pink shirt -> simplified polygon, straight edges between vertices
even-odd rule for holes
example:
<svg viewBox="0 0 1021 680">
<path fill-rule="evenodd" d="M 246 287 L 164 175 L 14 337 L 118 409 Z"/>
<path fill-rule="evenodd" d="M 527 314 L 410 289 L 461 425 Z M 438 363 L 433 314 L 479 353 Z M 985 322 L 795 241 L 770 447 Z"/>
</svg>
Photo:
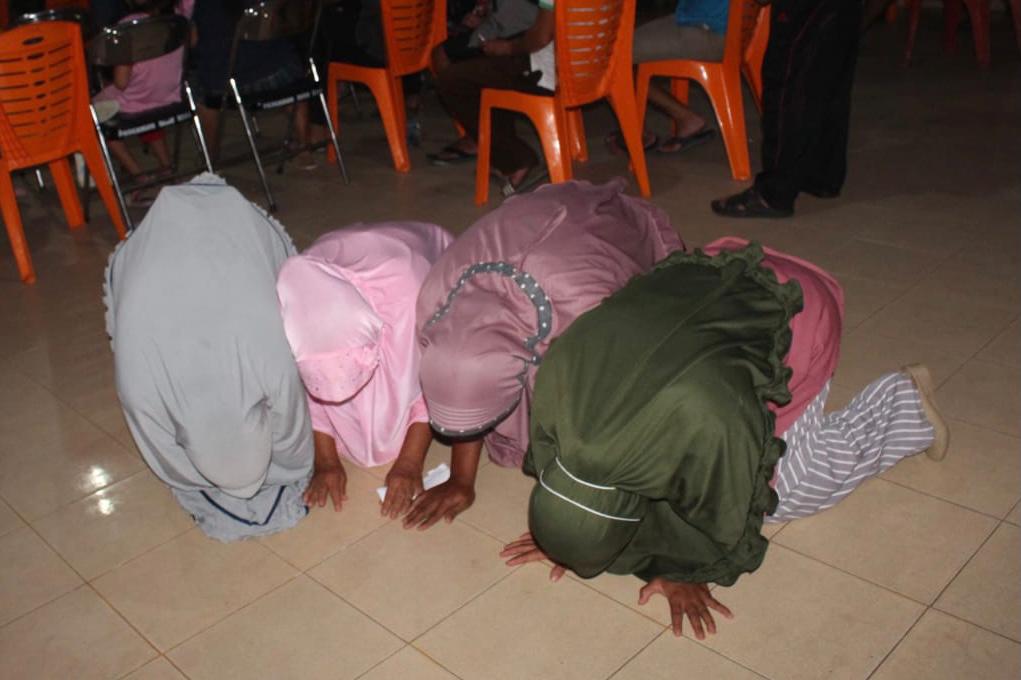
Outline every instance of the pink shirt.
<svg viewBox="0 0 1021 680">
<path fill-rule="evenodd" d="M 117 102 L 121 113 L 137 113 L 176 103 L 181 101 L 181 87 L 184 51 L 183 47 L 156 58 L 132 64 L 127 86 L 122 90 L 112 84 L 107 86 L 96 96 L 96 100 L 112 100 Z M 134 13 L 123 18 L 119 23 L 149 17 L 143 13 Z"/>
<path fill-rule="evenodd" d="M 432 265 L 454 239 L 438 226 L 420 223 L 355 224 L 326 234 L 296 258 L 290 258 L 279 273 L 278 288 L 286 332 L 307 389 L 318 393 L 340 395 L 341 401 L 324 401 L 308 394 L 313 430 L 333 436 L 341 455 L 362 466 L 377 466 L 397 458 L 410 425 L 429 421 L 419 382 L 420 351 L 416 340 L 415 303 L 421 285 Z M 339 299 L 343 289 L 328 286 L 354 287 L 357 299 L 339 307 L 322 296 Z M 311 264 L 328 270 L 331 278 L 319 279 L 302 275 L 301 268 Z M 336 385 L 309 385 L 309 381 L 332 380 Z"/>
<path fill-rule="evenodd" d="M 779 437 L 793 424 L 832 377 L 838 361 L 844 311 L 844 296 L 841 287 L 831 275 L 805 260 L 764 247 L 765 257 L 763 264 L 774 272 L 781 283 L 793 279 L 801 285 L 804 302 L 803 310 L 792 319 L 790 326 L 792 334 L 791 346 L 784 363 L 793 371 L 788 385 L 792 396 L 791 402 L 781 408 L 770 402 L 770 408 L 776 416 L 775 432 Z M 735 237 L 722 237 L 702 248 L 710 256 L 725 250 L 737 250 L 747 245 L 748 241 Z"/>
</svg>

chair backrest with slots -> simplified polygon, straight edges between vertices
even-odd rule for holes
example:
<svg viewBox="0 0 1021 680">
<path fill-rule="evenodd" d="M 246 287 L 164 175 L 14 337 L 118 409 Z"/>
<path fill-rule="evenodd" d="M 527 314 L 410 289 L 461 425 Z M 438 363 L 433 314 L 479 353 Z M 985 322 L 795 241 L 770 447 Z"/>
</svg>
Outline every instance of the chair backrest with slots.
<svg viewBox="0 0 1021 680">
<path fill-rule="evenodd" d="M 610 80 L 619 69 L 631 69 L 635 11 L 635 0 L 557 0 L 554 6 L 556 28 L 555 45 L 558 91 L 565 106 L 576 107 L 602 98 L 608 93 Z"/>
<path fill-rule="evenodd" d="M 431 53 L 434 47 L 445 41 L 447 36 L 445 0 L 381 0 L 381 9 L 383 29 L 387 55 L 387 68 L 396 75 L 405 75 L 418 72 L 429 68 Z"/>
<path fill-rule="evenodd" d="M 0 34 L 0 161 L 10 169 L 21 168 L 48 162 L 76 151 L 78 134 L 94 133 L 89 118 L 89 99 L 80 25 L 68 22 L 49 21 L 21 26 Z"/>
</svg>

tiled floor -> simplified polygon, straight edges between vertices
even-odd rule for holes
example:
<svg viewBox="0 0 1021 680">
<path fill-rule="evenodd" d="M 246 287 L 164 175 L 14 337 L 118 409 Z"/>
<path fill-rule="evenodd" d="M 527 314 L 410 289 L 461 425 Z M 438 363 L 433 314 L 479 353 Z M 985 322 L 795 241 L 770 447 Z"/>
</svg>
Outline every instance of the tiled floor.
<svg viewBox="0 0 1021 680">
<path fill-rule="evenodd" d="M 811 258 L 839 275 L 848 292 L 847 328 L 832 403 L 841 403 L 880 372 L 919 358 L 932 365 L 955 435 L 948 461 L 908 460 L 869 483 L 829 513 L 770 529 L 773 543 L 761 570 L 716 593 L 737 614 L 707 643 L 671 637 L 663 601 L 637 606 L 637 579 L 617 577 L 549 583 L 543 566 L 507 569 L 496 555 L 502 543 L 523 531 L 528 482 L 520 474 L 488 465 L 481 470 L 477 504 L 455 522 L 418 535 L 378 516 L 374 494 L 382 470 L 351 470 L 350 501 L 341 514 L 317 510 L 295 530 L 262 540 L 225 545 L 204 538 L 137 457 L 117 406 L 98 284 L 114 233 L 95 202 L 93 225 L 71 234 L 64 228 L 52 193 L 22 201 L 39 282 L 20 285 L 6 243 L 0 252 L 0 678 L 362 678 L 366 680 L 681 678 L 1017 678 L 1021 673 L 1021 189 L 1021 67 L 1002 14 L 994 14 L 994 66 L 987 74 L 975 69 L 966 37 L 956 58 L 937 53 L 939 16 L 926 12 L 913 67 L 898 66 L 903 26 L 879 26 L 865 38 L 859 72 L 846 194 L 836 202 L 803 199 L 791 221 L 735 223 L 712 217 L 707 199 L 734 191 L 720 143 L 679 156 L 649 155 L 655 202 L 668 211 L 689 246 L 732 232 Z M 350 117 L 342 130 L 353 185 L 343 187 L 332 168 L 274 176 L 283 220 L 301 246 L 328 229 L 361 220 L 424 218 L 459 232 L 483 211 L 472 206 L 472 167 L 433 168 L 414 150 L 414 172 L 400 177 L 389 168 L 379 124 Z M 605 108 L 588 113 L 592 158 L 577 174 L 597 181 L 627 171 L 598 141 L 609 127 Z M 452 130 L 433 104 L 426 120 L 427 147 L 440 146 Z M 262 200 L 250 168 L 239 168 L 226 175 L 256 200 Z"/>
</svg>

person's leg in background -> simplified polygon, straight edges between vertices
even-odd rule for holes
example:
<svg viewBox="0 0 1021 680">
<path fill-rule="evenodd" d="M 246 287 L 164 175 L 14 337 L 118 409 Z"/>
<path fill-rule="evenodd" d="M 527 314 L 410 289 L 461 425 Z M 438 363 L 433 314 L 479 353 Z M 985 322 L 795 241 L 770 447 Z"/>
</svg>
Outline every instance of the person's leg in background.
<svg viewBox="0 0 1021 680">
<path fill-rule="evenodd" d="M 740 193 L 711 203 L 715 213 L 732 217 L 785 217 L 793 214 L 795 200 L 800 192 L 805 190 L 830 197 L 840 190 L 846 170 L 847 121 L 862 9 L 862 0 L 775 0 L 771 12 L 770 36 L 763 64 L 762 167 L 752 187 Z"/>
<path fill-rule="evenodd" d="M 437 78 L 437 89 L 441 100 L 450 115 L 462 125 L 470 139 L 477 142 L 481 94 L 483 88 L 516 90 L 538 94 L 551 94 L 536 86 L 540 73 L 529 73 L 529 55 L 502 57 L 483 57 L 449 65 Z M 514 115 L 510 111 L 493 110 L 491 126 L 491 156 L 493 165 L 515 188 L 538 163 L 537 155 L 531 147 L 516 135 Z"/>
</svg>

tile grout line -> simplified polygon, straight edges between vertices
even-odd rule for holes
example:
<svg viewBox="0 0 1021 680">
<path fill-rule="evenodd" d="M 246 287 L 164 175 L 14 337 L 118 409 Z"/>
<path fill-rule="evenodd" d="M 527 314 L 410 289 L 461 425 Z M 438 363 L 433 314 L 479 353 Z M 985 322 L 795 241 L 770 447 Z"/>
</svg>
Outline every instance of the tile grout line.
<svg viewBox="0 0 1021 680">
<path fill-rule="evenodd" d="M 880 669 L 883 665 L 894 653 L 931 608 L 931 606 L 926 606 L 918 615 L 916 619 L 909 625 L 896 642 L 876 664 L 870 672 L 866 675 L 866 680 L 870 680 Z"/>
<path fill-rule="evenodd" d="M 1004 521 L 1003 517 L 970 507 L 959 502 L 945 498 L 928 491 L 915 488 L 906 483 L 887 478 L 880 475 L 874 478 L 908 490 L 951 505 L 963 510 L 984 516 L 997 521 L 997 522 Z M 1018 502 L 1010 506 L 1006 514 L 1009 515 Z M 924 453 L 914 454 L 917 455 L 924 455 Z"/>
</svg>

